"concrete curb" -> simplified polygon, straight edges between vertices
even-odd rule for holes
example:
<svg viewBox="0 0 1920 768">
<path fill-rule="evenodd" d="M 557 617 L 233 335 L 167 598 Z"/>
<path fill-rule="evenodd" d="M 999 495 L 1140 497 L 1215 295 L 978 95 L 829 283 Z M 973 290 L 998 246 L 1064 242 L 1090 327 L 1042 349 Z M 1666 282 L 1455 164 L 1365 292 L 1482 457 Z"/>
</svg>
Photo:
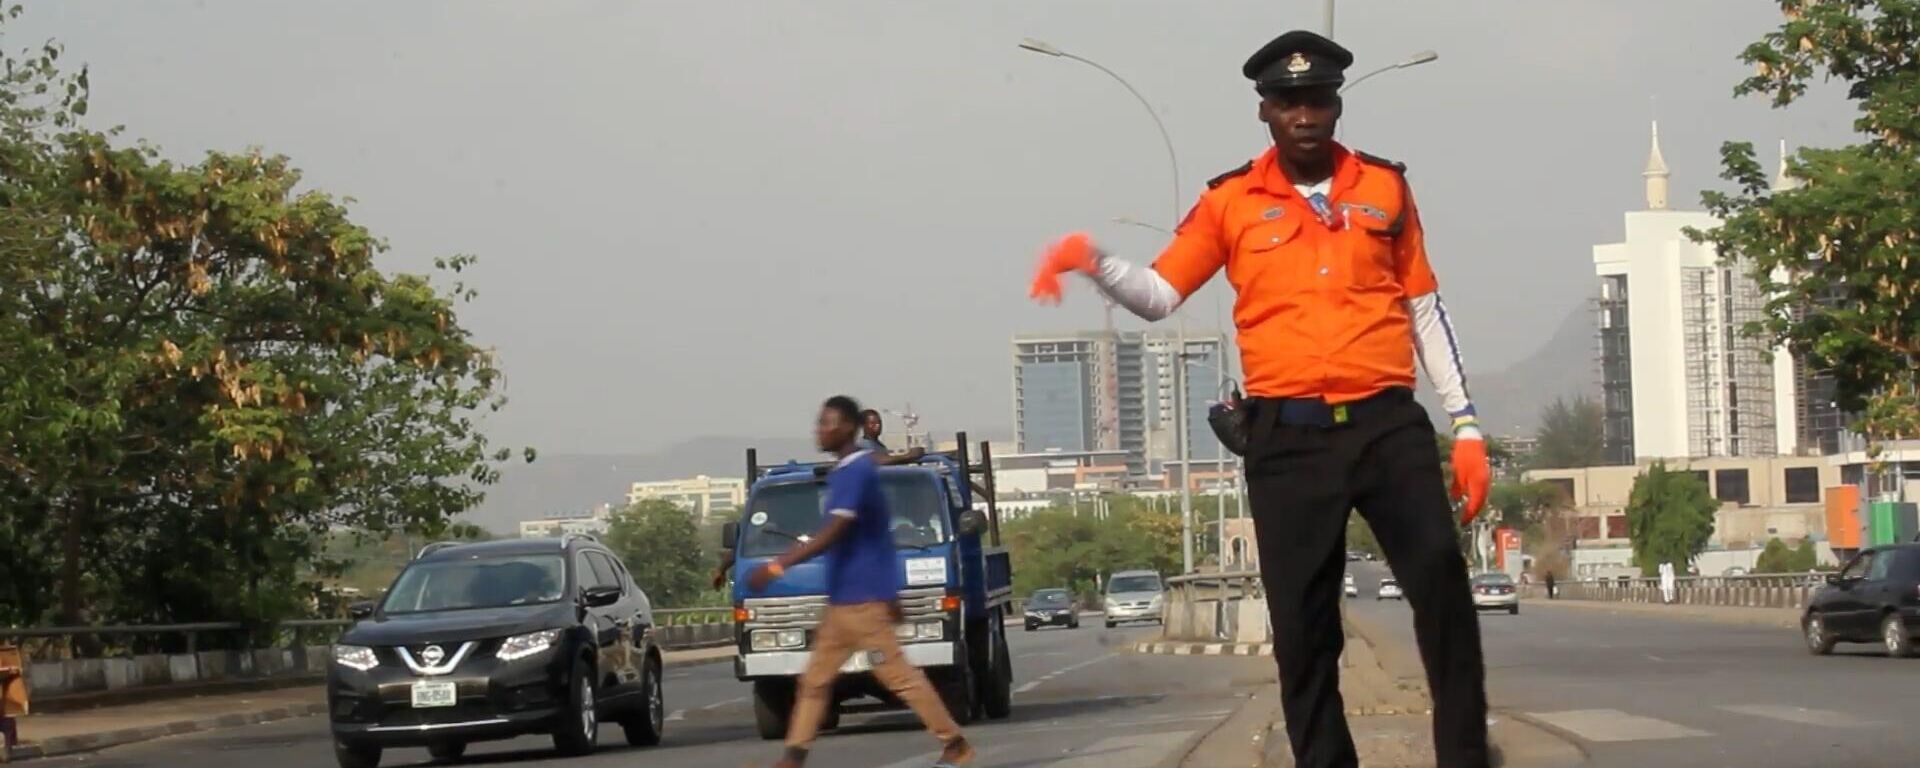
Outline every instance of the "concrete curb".
<svg viewBox="0 0 1920 768">
<path fill-rule="evenodd" d="M 1184 656 L 1272 656 L 1272 643 L 1206 643 L 1184 642 L 1144 642 L 1135 644 L 1132 648 L 1133 653 Z"/>
<path fill-rule="evenodd" d="M 44 741 L 19 745 L 6 750 L 6 761 L 11 762 L 86 752 L 171 736 L 218 729 L 264 723 L 325 713 L 326 703 L 312 703 L 303 705 L 280 706 L 252 712 L 241 712 L 89 734 L 51 738 Z"/>
<path fill-rule="evenodd" d="M 94 751 L 171 736 L 278 721 L 298 717 L 308 717 L 326 713 L 327 705 L 323 702 L 274 707 L 256 711 L 227 713 L 222 715 L 168 722 L 154 725 L 54 738 L 17 745 L 0 754 L 0 762 L 12 762 Z M 736 656 L 732 653 L 664 660 L 664 666 L 668 668 L 691 667 L 732 662 Z"/>
<path fill-rule="evenodd" d="M 1163 763 L 1159 768 L 1219 768 L 1223 766 L 1258 766 L 1262 763 L 1273 728 L 1280 720 L 1278 706 L 1277 691 L 1262 689 L 1251 694 L 1230 714 Z"/>
</svg>

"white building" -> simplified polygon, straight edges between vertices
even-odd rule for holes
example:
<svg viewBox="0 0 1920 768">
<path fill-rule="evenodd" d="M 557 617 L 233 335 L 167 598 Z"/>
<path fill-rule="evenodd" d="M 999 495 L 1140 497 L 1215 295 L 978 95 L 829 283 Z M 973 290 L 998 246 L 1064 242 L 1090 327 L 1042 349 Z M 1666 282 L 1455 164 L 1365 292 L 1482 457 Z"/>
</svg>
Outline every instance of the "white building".
<svg viewBox="0 0 1920 768">
<path fill-rule="evenodd" d="M 1668 170 L 1660 150 L 1656 123 L 1645 176 L 1647 209 L 1625 213 L 1625 241 L 1593 247 L 1594 268 L 1600 279 L 1599 328 L 1608 460 L 1618 464 L 1651 458 L 1782 455 L 1795 453 L 1799 436 L 1796 369 L 1791 354 L 1770 357 L 1767 342 L 1743 334 L 1744 324 L 1762 318 L 1766 299 L 1741 262 L 1723 264 L 1710 245 L 1692 242 L 1685 231 L 1715 229 L 1721 222 L 1707 213 L 1669 209 Z"/>
<path fill-rule="evenodd" d="M 648 500 L 662 500 L 670 502 L 689 512 L 699 522 L 712 522 L 728 520 L 736 516 L 745 503 L 746 483 L 742 478 L 718 478 L 700 475 L 693 478 L 633 483 L 627 497 L 629 505 Z"/>
<path fill-rule="evenodd" d="M 607 531 L 612 511 L 610 505 L 602 504 L 590 510 L 579 512 L 567 512 L 551 513 L 539 520 L 519 522 L 519 538 L 552 538 L 567 534 L 585 534 L 600 535 Z"/>
</svg>

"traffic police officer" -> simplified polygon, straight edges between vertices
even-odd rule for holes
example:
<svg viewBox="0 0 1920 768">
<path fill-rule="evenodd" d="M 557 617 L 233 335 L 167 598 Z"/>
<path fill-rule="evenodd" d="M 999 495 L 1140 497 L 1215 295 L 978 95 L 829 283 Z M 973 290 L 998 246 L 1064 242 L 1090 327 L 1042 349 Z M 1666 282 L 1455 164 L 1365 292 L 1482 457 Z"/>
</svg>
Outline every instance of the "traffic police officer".
<svg viewBox="0 0 1920 768">
<path fill-rule="evenodd" d="M 1111 299 L 1148 321 L 1165 318 L 1222 267 L 1235 291 L 1234 316 L 1246 382 L 1247 478 L 1273 632 L 1287 729 L 1297 764 L 1303 768 L 1356 767 L 1357 759 L 1338 688 L 1338 661 L 1344 644 L 1339 608 L 1346 520 L 1355 509 L 1370 523 L 1413 610 L 1416 633 L 1433 697 L 1436 756 L 1440 768 L 1482 768 L 1489 764 L 1482 652 L 1478 626 L 1431 421 L 1412 396 L 1417 356 L 1452 418 L 1453 497 L 1462 498 L 1462 522 L 1469 522 L 1484 502 L 1489 475 L 1483 437 L 1476 425 L 1456 339 L 1426 254 L 1423 228 L 1401 164 L 1347 149 L 1333 141 L 1350 52 L 1320 35 L 1294 30 L 1255 52 L 1242 69 L 1261 98 L 1259 113 L 1274 143 L 1254 160 L 1213 179 L 1153 265 L 1145 270 L 1099 251 L 1083 233 L 1065 237 L 1045 252 L 1031 290 L 1037 299 L 1059 300 L 1061 273 L 1083 272 Z"/>
</svg>

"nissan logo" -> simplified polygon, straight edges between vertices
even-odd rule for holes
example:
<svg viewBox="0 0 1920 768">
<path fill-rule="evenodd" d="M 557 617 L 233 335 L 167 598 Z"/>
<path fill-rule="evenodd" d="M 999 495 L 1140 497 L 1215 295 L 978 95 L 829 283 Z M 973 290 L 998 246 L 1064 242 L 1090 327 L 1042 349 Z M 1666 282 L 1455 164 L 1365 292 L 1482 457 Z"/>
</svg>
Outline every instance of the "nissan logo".
<svg viewBox="0 0 1920 768">
<path fill-rule="evenodd" d="M 421 656 L 426 665 L 431 666 L 437 666 L 445 659 L 445 652 L 439 645 L 431 645 L 423 649 Z"/>
</svg>

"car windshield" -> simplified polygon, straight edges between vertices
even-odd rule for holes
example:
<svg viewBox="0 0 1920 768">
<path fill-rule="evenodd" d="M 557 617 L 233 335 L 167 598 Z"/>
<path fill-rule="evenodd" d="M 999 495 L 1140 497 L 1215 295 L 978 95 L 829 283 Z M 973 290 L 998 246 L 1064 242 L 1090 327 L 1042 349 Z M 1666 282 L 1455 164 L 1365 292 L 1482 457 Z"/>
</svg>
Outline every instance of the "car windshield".
<svg viewBox="0 0 1920 768">
<path fill-rule="evenodd" d="M 763 487 L 753 495 L 745 522 L 743 557 L 761 557 L 779 554 L 822 525 L 825 484 L 817 482 L 794 482 Z M 880 485 L 887 508 L 893 516 L 893 537 L 896 545 L 903 547 L 923 547 L 948 541 L 949 534 L 945 504 L 936 486 L 921 472 L 882 472 Z"/>
<path fill-rule="evenodd" d="M 1486 573 L 1473 577 L 1473 583 L 1487 585 L 1509 585 L 1513 584 L 1513 580 L 1509 575 L 1502 573 Z"/>
<path fill-rule="evenodd" d="M 383 603 L 383 613 L 398 614 L 488 608 L 558 602 L 562 598 L 565 581 L 564 559 L 557 554 L 542 554 L 426 561 L 410 565 L 400 575 Z"/>
<path fill-rule="evenodd" d="M 1382 579 L 1380 583 L 1381 587 L 1397 587 L 1397 581 L 1393 579 Z"/>
<path fill-rule="evenodd" d="M 1141 575 L 1116 577 L 1110 582 L 1108 593 L 1113 594 L 1149 592 L 1157 592 L 1161 590 L 1160 578 L 1156 575 Z"/>
<path fill-rule="evenodd" d="M 1043 590 L 1034 593 L 1028 602 L 1035 606 L 1058 606 L 1067 604 L 1070 596 L 1066 590 Z"/>
</svg>

